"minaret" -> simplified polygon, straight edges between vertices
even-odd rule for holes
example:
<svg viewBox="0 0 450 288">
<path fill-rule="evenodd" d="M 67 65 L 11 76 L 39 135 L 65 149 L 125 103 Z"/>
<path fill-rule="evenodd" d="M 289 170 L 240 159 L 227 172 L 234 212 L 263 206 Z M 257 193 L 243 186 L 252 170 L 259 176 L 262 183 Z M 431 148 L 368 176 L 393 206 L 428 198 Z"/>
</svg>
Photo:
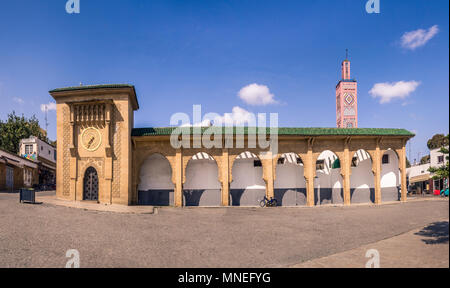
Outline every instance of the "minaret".
<svg viewBox="0 0 450 288">
<path fill-rule="evenodd" d="M 341 67 L 341 79 L 336 86 L 336 123 L 338 128 L 358 128 L 357 97 L 357 80 L 351 79 L 350 68 L 350 62 L 348 59 L 348 50 L 346 50 L 346 59 L 342 62 Z"/>
</svg>

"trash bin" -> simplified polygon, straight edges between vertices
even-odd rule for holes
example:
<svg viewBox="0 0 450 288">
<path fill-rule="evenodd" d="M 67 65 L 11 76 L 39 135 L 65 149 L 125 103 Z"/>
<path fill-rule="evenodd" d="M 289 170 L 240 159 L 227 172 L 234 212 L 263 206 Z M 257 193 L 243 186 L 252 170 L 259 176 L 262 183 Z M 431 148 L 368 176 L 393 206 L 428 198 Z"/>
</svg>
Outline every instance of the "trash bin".
<svg viewBox="0 0 450 288">
<path fill-rule="evenodd" d="M 35 204 L 35 190 L 31 188 L 23 188 L 21 189 L 20 190 L 20 203 L 25 202 L 26 202 L 30 203 Z"/>
</svg>

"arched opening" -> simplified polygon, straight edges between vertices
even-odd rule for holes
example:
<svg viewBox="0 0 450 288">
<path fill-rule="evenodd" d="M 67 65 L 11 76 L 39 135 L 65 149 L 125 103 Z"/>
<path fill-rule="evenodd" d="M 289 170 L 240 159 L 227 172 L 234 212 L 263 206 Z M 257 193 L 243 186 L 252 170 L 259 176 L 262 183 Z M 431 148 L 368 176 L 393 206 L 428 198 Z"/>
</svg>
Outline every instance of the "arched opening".
<svg viewBox="0 0 450 288">
<path fill-rule="evenodd" d="M 183 187 L 183 191 L 185 206 L 221 206 L 221 185 L 218 179 L 218 167 L 216 162 L 213 157 L 204 152 L 195 154 L 188 162 L 185 173 L 186 173 L 186 181 Z"/>
<path fill-rule="evenodd" d="M 266 189 L 265 183 L 263 179 L 263 172 L 262 163 L 256 155 L 250 152 L 242 152 L 235 160 L 232 167 L 232 181 L 230 185 L 230 193 L 232 202 L 232 206 L 259 206 L 259 201 L 263 199 L 266 193 L 265 189 Z"/>
<path fill-rule="evenodd" d="M 363 149 L 359 149 L 353 156 L 351 165 L 350 188 L 351 199 L 351 203 L 366 203 L 375 202 L 374 176 L 372 170 L 372 160 L 369 153 Z"/>
<path fill-rule="evenodd" d="M 277 162 L 276 171 L 276 178 L 274 182 L 274 194 L 279 206 L 295 206 L 306 205 L 306 184 L 304 176 L 304 166 L 300 157 L 295 153 L 286 153 L 281 155 Z"/>
<path fill-rule="evenodd" d="M 83 182 L 83 200 L 90 201 L 98 201 L 99 186 L 98 175 L 96 169 L 92 167 L 88 167 L 85 172 Z"/>
<path fill-rule="evenodd" d="M 314 196 L 316 205 L 343 203 L 343 183 L 342 177 L 340 171 L 340 161 L 336 154 L 332 151 L 326 150 L 321 153 L 318 158 L 316 162 L 316 175 L 314 183 L 315 191 Z"/>
<path fill-rule="evenodd" d="M 172 171 L 170 164 L 166 157 L 160 154 L 153 154 L 145 159 L 140 169 L 140 182 L 138 188 L 138 205 L 169 206 L 174 204 L 174 183 L 171 181 Z"/>
<path fill-rule="evenodd" d="M 390 201 L 396 201 L 400 200 L 399 178 L 400 180 L 399 159 L 397 153 L 391 149 L 389 149 L 382 155 L 381 172 L 381 179 L 380 183 L 381 191 L 381 202 Z"/>
</svg>

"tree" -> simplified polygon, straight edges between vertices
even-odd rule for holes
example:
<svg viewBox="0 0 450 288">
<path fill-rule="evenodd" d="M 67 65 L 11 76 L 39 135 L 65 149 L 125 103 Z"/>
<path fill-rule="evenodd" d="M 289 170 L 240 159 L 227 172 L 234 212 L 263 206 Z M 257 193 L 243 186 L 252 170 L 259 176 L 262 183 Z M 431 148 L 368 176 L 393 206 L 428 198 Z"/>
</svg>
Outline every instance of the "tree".
<svg viewBox="0 0 450 288">
<path fill-rule="evenodd" d="M 432 138 L 428 140 L 427 145 L 430 150 L 431 150 L 449 145 L 449 138 L 443 134 L 435 134 Z"/>
<path fill-rule="evenodd" d="M 411 166 L 409 159 L 406 158 L 406 168 L 410 168 Z"/>
<path fill-rule="evenodd" d="M 447 138 L 446 144 L 442 145 L 440 152 L 444 154 L 447 161 L 443 161 L 445 162 L 445 164 L 439 167 L 430 167 L 428 171 L 434 174 L 432 179 L 447 179 L 447 183 L 448 183 L 449 173 L 449 152 L 448 145 L 449 135 L 445 136 L 446 140 Z"/>
<path fill-rule="evenodd" d="M 427 156 L 422 157 L 420 161 L 420 164 L 425 164 L 430 163 L 430 155 L 425 155 Z"/>
<path fill-rule="evenodd" d="M 20 140 L 32 136 L 36 136 L 43 141 L 48 142 L 47 138 L 44 134 L 39 125 L 38 119 L 33 115 L 31 118 L 27 119 L 24 115 L 20 116 L 16 115 L 14 111 L 8 115 L 6 122 L 2 122 L 0 119 L 0 148 L 9 152 L 16 154 L 19 152 L 19 148 Z"/>
</svg>

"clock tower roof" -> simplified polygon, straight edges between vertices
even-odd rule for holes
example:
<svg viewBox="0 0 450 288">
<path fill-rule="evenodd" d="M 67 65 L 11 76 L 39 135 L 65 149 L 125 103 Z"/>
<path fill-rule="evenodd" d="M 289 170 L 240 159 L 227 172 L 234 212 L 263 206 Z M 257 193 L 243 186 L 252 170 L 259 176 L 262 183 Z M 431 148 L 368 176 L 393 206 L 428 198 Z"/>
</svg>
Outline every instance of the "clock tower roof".
<svg viewBox="0 0 450 288">
<path fill-rule="evenodd" d="M 133 110 L 139 110 L 139 105 L 134 85 L 126 84 L 102 84 L 100 85 L 84 85 L 68 87 L 54 89 L 49 92 L 55 100 L 59 99 L 63 99 L 63 97 L 74 96 L 87 96 L 85 97 L 93 96 L 97 97 L 100 95 L 114 94 L 125 93 L 129 95 L 130 100 Z"/>
</svg>

